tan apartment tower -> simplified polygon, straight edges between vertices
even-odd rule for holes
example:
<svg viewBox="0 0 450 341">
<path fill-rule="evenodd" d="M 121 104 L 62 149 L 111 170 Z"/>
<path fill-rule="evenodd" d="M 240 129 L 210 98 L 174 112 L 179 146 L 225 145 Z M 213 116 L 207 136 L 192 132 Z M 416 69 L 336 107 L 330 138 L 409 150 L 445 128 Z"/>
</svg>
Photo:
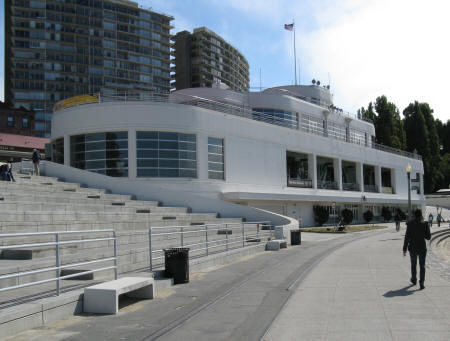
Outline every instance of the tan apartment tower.
<svg viewBox="0 0 450 341">
<path fill-rule="evenodd" d="M 142 8 L 138 3 L 124 0 L 5 0 L 5 99 L 15 107 L 24 107 L 35 112 L 35 131 L 38 136 L 49 136 L 53 104 L 63 99 L 78 95 L 100 93 L 107 95 L 137 91 L 147 91 L 155 93 L 170 93 L 170 23 L 173 17 Z"/>
<path fill-rule="evenodd" d="M 175 65 L 172 69 L 176 73 L 171 77 L 174 81 L 171 86 L 177 90 L 194 87 L 206 87 L 219 86 L 224 84 L 235 91 L 246 92 L 249 90 L 249 65 L 245 57 L 235 48 L 218 35 L 206 27 L 195 28 L 193 33 L 186 31 L 179 32 L 173 37 L 175 52 Z"/>
</svg>

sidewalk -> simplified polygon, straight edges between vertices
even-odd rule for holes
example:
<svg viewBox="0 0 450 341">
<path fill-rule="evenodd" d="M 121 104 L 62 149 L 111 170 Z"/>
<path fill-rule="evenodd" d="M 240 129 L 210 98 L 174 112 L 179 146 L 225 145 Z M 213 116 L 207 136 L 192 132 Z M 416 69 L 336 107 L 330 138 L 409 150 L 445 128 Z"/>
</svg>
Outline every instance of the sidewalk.
<svg viewBox="0 0 450 341">
<path fill-rule="evenodd" d="M 450 340 L 450 283 L 441 277 L 431 269 L 427 268 L 425 284 L 426 289 L 421 292 L 417 286 L 410 285 L 410 263 L 409 256 L 403 257 L 402 248 L 405 229 L 398 233 L 390 227 L 385 233 L 375 235 L 349 244 L 333 253 L 312 270 L 296 290 L 264 338 L 265 341 L 294 340 L 314 341 L 319 340 L 360 340 L 369 341 L 374 340 L 385 341 L 390 340 L 401 341 Z"/>
</svg>

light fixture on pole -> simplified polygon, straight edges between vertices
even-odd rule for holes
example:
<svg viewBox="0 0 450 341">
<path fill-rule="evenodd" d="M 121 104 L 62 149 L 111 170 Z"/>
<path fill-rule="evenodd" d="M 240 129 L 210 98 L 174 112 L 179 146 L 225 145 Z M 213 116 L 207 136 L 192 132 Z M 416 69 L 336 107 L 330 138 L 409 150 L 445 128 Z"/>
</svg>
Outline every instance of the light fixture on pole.
<svg viewBox="0 0 450 341">
<path fill-rule="evenodd" d="M 408 192 L 408 216 L 411 217 L 412 217 L 412 210 L 411 199 L 410 182 L 410 177 L 412 166 L 408 163 L 405 169 L 406 169 L 407 176 Z"/>
</svg>

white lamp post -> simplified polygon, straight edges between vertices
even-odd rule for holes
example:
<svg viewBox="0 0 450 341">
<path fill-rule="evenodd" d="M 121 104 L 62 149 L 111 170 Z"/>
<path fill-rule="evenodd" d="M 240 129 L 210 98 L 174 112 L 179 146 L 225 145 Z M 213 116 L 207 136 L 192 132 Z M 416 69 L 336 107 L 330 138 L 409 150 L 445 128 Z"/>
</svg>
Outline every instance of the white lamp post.
<svg viewBox="0 0 450 341">
<path fill-rule="evenodd" d="M 408 163 L 405 169 L 406 169 L 407 175 L 408 193 L 408 215 L 411 219 L 412 215 L 412 210 L 411 199 L 410 182 L 410 176 L 411 170 L 412 168 L 410 164 Z"/>
</svg>

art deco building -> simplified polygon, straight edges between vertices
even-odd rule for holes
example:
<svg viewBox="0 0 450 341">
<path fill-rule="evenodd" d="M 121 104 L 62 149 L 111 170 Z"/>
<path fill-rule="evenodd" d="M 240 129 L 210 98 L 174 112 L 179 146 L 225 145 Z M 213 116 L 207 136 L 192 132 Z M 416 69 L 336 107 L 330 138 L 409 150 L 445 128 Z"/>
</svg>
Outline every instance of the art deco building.
<svg viewBox="0 0 450 341">
<path fill-rule="evenodd" d="M 173 78 L 176 81 L 171 85 L 178 90 L 193 87 L 211 87 L 218 84 L 225 84 L 233 90 L 240 92 L 249 91 L 249 65 L 245 57 L 235 48 L 218 35 L 205 27 L 195 28 L 192 34 L 187 31 L 178 32 L 173 39 L 175 42 L 175 74 Z"/>
<path fill-rule="evenodd" d="M 301 226 L 315 226 L 314 207 L 321 206 L 330 214 L 327 224 L 334 224 L 344 209 L 352 211 L 354 223 L 365 222 L 364 214 L 370 210 L 376 221 L 383 221 L 382 211 L 388 209 L 394 212 L 398 209 L 407 212 L 409 191 L 413 208 L 425 209 L 425 198 L 423 194 L 423 165 L 420 155 L 376 144 L 374 125 L 347 112 L 335 109 L 330 90 L 315 85 L 303 86 L 289 85 L 269 88 L 261 92 L 240 92 L 217 88 L 190 88 L 172 92 L 164 103 L 161 97 L 129 101 L 126 97 L 103 98 L 94 103 L 64 107 L 54 113 L 52 135 L 53 163 L 45 166 L 48 174 L 91 185 L 100 184 L 118 193 L 129 194 L 149 200 L 163 199 L 166 205 L 191 207 L 220 213 L 222 217 L 234 217 L 245 208 L 254 207 L 303 221 Z M 416 186 L 410 191 L 408 185 L 407 166 Z M 242 204 L 231 209 L 230 202 Z"/>
<path fill-rule="evenodd" d="M 170 22 L 173 18 L 167 15 L 141 8 L 134 2 L 122 0 L 5 0 L 5 99 L 17 107 L 21 106 L 36 111 L 35 131 L 41 136 L 48 136 L 50 132 L 52 109 L 54 103 L 68 97 L 82 94 L 105 93 L 110 95 L 138 90 L 159 93 L 168 93 L 170 89 Z"/>
</svg>

